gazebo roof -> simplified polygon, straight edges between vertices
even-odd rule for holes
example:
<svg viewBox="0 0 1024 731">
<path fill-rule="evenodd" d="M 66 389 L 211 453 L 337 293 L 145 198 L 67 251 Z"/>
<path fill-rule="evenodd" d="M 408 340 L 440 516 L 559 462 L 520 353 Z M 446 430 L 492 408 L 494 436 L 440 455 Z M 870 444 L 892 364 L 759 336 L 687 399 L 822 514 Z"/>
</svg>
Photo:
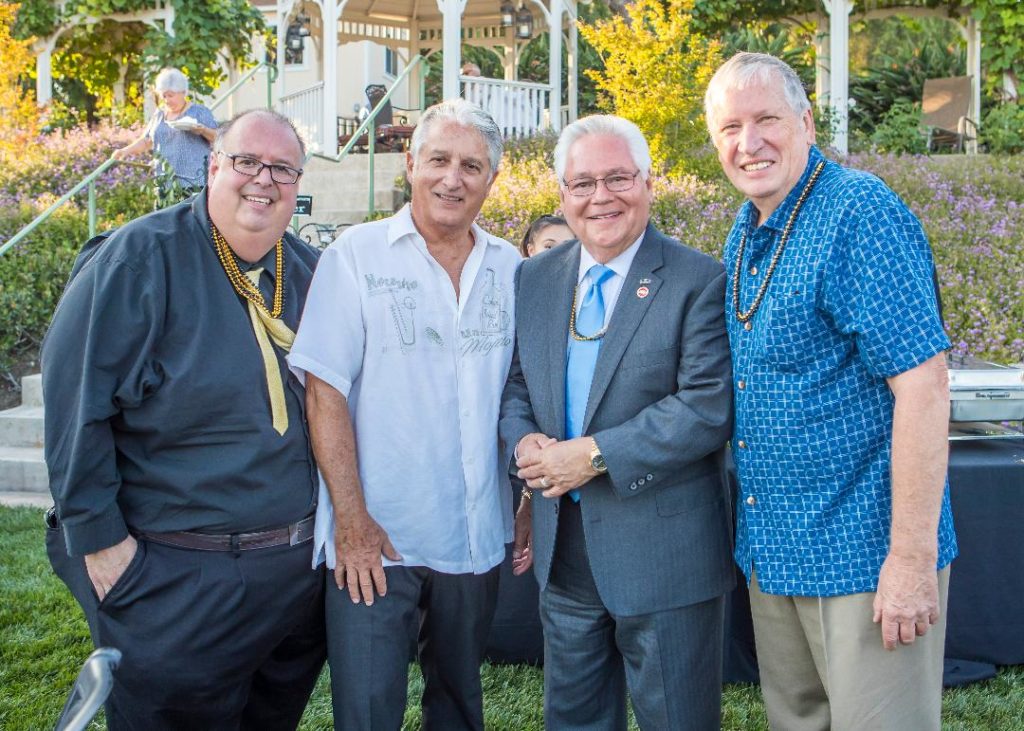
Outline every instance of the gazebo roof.
<svg viewBox="0 0 1024 731">
<path fill-rule="evenodd" d="M 398 24 L 404 25 L 415 19 L 421 27 L 442 27 L 442 13 L 436 0 L 349 0 L 344 5 L 341 16 L 344 21 L 389 25 Z M 462 16 L 464 27 L 499 26 L 501 0 L 467 0 Z M 527 4 L 539 25 L 545 24 L 538 7 L 547 8 L 549 3 L 544 0 L 527 0 Z M 264 10 L 271 10 L 277 7 L 277 0 L 253 0 L 253 4 Z M 306 0 L 305 4 L 309 6 L 319 6 L 312 0 Z M 292 7 L 301 7 L 304 3 L 300 1 Z"/>
</svg>

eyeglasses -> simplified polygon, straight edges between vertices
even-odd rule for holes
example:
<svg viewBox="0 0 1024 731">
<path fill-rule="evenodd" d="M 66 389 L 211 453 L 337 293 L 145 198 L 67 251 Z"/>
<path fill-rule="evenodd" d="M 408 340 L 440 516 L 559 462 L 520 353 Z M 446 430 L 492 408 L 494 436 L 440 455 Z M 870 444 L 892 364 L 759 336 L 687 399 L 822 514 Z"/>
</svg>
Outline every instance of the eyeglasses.
<svg viewBox="0 0 1024 731">
<path fill-rule="evenodd" d="M 268 164 L 252 157 L 227 153 L 222 151 L 216 152 L 231 160 L 234 171 L 247 176 L 254 177 L 259 176 L 265 167 L 269 169 L 271 178 L 275 183 L 292 185 L 296 183 L 304 171 L 281 164 Z"/>
<path fill-rule="evenodd" d="M 639 170 L 631 174 L 625 173 L 614 173 L 601 178 L 579 178 L 569 181 L 562 181 L 570 194 L 577 197 L 589 197 L 596 192 L 598 184 L 602 182 L 608 192 L 624 192 L 634 188 L 636 177 L 640 174 Z"/>
</svg>

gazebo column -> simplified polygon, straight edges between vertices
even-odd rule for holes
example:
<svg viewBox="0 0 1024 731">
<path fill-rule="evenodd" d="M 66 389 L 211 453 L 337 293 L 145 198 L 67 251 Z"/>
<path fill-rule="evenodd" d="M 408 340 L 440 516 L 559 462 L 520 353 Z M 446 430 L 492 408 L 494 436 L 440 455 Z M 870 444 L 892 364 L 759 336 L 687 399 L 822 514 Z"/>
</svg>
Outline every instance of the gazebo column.
<svg viewBox="0 0 1024 731">
<path fill-rule="evenodd" d="M 578 76 L 578 27 L 575 19 L 571 19 L 569 30 L 568 75 L 568 92 L 569 122 L 572 123 L 578 119 L 578 95 L 579 91 Z"/>
<path fill-rule="evenodd" d="M 832 148 L 845 155 L 848 151 L 848 118 L 849 114 L 848 97 L 849 65 L 849 15 L 853 9 L 853 0 L 824 0 L 824 4 L 830 15 L 830 44 L 830 102 L 833 112 L 833 129 Z"/>
<path fill-rule="evenodd" d="M 415 94 L 417 101 L 417 105 L 421 110 L 426 108 L 424 91 L 425 87 L 425 75 L 426 63 L 421 63 L 414 71 L 407 81 L 408 86 L 407 95 L 408 100 L 412 99 L 412 88 L 415 88 Z M 420 55 L 421 49 L 419 38 L 419 22 L 414 18 L 410 19 L 408 51 L 408 63 L 412 63 L 416 56 Z"/>
<path fill-rule="evenodd" d="M 444 99 L 452 99 L 460 96 L 459 80 L 461 63 L 461 17 L 467 0 L 436 0 L 437 5 L 443 16 L 442 32 L 443 46 L 443 74 L 442 95 Z"/>
<path fill-rule="evenodd" d="M 59 32 L 44 40 L 37 41 L 36 64 L 37 77 L 36 82 L 36 100 L 38 106 L 44 106 L 52 100 L 52 86 L 53 82 L 52 71 L 52 54 L 60 34 Z"/>
<path fill-rule="evenodd" d="M 276 54 L 277 76 L 274 86 L 275 90 L 274 94 L 277 101 L 275 106 L 279 106 L 281 98 L 286 94 L 285 72 L 286 58 L 286 22 L 291 0 L 277 0 L 276 8 L 277 12 L 276 27 Z"/>
<path fill-rule="evenodd" d="M 967 74 L 971 76 L 971 99 L 967 117 L 980 126 L 982 72 L 981 67 L 981 30 L 979 21 L 972 17 L 968 16 L 965 26 L 960 27 L 967 42 Z M 977 154 L 977 139 L 973 139 L 966 144 L 966 153 L 971 154 Z"/>
<path fill-rule="evenodd" d="M 827 110 L 830 91 L 830 42 L 828 18 L 825 14 L 817 13 L 815 17 L 815 33 L 814 37 L 815 55 L 815 92 L 816 104 L 819 110 Z"/>
<path fill-rule="evenodd" d="M 562 0 L 550 0 L 549 19 L 549 84 L 551 88 L 549 100 L 549 116 L 552 129 L 557 132 L 561 129 L 561 94 L 562 28 L 563 5 Z"/>
<path fill-rule="evenodd" d="M 338 154 L 337 113 L 337 99 L 338 77 L 337 65 L 338 47 L 338 22 L 347 1 L 323 0 L 321 11 L 323 34 L 323 68 L 322 72 L 323 88 L 321 134 L 321 147 L 324 155 L 333 156 Z"/>
</svg>

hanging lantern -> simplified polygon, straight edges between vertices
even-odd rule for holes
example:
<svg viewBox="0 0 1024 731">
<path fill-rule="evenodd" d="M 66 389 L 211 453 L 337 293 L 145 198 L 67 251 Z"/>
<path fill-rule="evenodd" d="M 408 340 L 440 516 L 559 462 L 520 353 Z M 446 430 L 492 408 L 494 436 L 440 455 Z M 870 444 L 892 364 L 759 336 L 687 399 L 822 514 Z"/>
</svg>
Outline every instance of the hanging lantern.
<svg viewBox="0 0 1024 731">
<path fill-rule="evenodd" d="M 515 25 L 516 19 L 516 10 L 512 0 L 502 0 L 500 7 L 500 23 L 501 27 L 511 27 Z"/>
<path fill-rule="evenodd" d="M 516 14 L 516 39 L 527 40 L 533 38 L 533 25 L 534 21 L 531 12 L 522 4 Z"/>
</svg>

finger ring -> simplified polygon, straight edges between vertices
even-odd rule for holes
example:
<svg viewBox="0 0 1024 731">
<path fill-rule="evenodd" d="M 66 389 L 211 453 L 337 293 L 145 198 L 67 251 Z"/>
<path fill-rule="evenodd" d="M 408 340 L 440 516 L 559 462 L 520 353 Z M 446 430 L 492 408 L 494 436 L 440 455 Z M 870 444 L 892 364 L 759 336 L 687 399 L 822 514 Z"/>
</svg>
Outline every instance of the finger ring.
<svg viewBox="0 0 1024 731">
<path fill-rule="evenodd" d="M 542 487 L 546 489 L 550 487 L 550 485 L 546 477 L 542 477 L 540 483 Z"/>
</svg>

